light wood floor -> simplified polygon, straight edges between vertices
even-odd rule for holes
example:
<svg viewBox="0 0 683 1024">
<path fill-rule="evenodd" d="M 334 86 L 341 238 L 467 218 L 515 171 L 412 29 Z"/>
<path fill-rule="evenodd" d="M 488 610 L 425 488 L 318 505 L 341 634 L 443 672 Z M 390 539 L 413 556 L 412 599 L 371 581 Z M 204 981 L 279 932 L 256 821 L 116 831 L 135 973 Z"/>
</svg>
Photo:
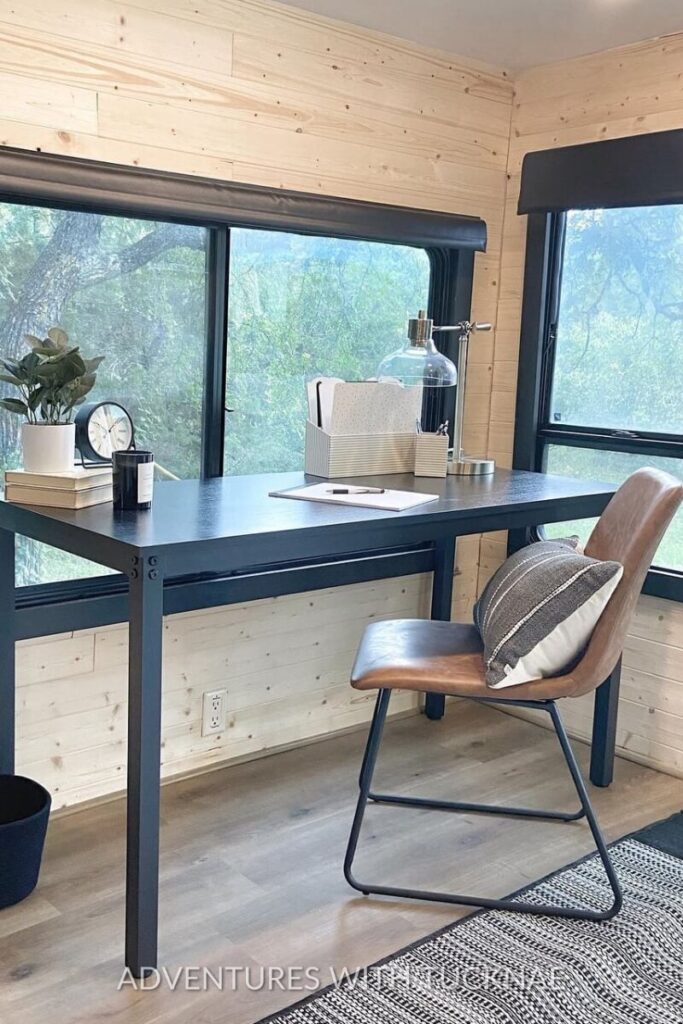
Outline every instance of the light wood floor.
<svg viewBox="0 0 683 1024">
<path fill-rule="evenodd" d="M 165 787 L 163 797 L 160 966 L 318 967 L 327 982 L 331 966 L 353 968 L 375 961 L 460 916 L 458 909 L 358 897 L 343 882 L 341 863 L 354 800 L 364 735 L 356 733 Z M 122 973 L 124 826 L 123 800 L 61 818 L 51 824 L 43 872 L 37 892 L 20 906 L 0 912 L 0 1021 L 4 1024 L 95 1024 L 106 1021 L 130 1024 L 248 1024 L 299 998 L 282 991 L 195 992 L 162 990 L 150 992 L 116 991 Z M 389 723 L 377 783 L 395 791 L 542 806 L 573 807 L 572 793 L 552 733 L 488 708 L 456 704 L 440 724 L 413 717 Z M 545 824 L 389 808 L 373 807 L 364 830 L 365 849 L 357 865 L 360 876 L 503 895 L 585 853 L 591 846 L 585 823 Z M 683 802 L 683 782 L 621 760 L 611 789 L 592 791 L 604 830 L 611 840 L 678 810 Z M 578 745 L 582 764 L 587 765 L 587 749 Z"/>
</svg>

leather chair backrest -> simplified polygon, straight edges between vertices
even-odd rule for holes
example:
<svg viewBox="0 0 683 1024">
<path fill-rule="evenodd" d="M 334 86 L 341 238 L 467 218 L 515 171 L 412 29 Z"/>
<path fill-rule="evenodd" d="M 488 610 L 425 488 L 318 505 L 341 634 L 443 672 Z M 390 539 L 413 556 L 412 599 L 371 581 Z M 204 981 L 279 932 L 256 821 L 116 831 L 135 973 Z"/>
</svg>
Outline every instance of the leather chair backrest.
<svg viewBox="0 0 683 1024">
<path fill-rule="evenodd" d="M 663 535 L 683 501 L 683 483 L 669 474 L 650 468 L 635 471 L 616 491 L 592 532 L 585 548 L 585 554 L 603 560 L 616 560 L 624 566 L 623 576 L 596 628 L 582 659 L 564 678 L 571 677 L 573 696 L 588 692 L 598 686 L 610 675 L 622 654 L 628 628 L 646 576 Z"/>
</svg>

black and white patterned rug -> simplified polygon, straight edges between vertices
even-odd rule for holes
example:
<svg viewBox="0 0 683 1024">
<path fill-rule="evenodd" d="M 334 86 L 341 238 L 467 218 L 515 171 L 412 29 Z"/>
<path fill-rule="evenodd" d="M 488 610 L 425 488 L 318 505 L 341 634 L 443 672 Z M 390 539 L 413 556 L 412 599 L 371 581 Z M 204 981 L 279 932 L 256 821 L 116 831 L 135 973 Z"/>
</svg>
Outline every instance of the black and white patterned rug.
<svg viewBox="0 0 683 1024">
<path fill-rule="evenodd" d="M 611 852 L 624 892 L 624 907 L 614 920 L 600 923 L 490 911 L 476 913 L 270 1019 L 271 1024 L 589 1024 L 683 1024 L 683 812 L 612 845 Z M 523 898 L 540 903 L 609 906 L 611 895 L 600 861 L 592 855 L 527 888 Z"/>
</svg>

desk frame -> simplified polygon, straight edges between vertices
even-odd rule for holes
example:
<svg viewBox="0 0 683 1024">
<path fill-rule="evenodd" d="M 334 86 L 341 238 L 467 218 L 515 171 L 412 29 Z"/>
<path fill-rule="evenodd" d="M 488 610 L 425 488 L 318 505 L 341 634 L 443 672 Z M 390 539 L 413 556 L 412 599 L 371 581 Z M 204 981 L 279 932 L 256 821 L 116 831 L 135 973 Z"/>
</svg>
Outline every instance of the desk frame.
<svg viewBox="0 0 683 1024">
<path fill-rule="evenodd" d="M 163 615 L 170 610 L 164 599 L 179 577 L 216 571 L 217 564 L 227 571 L 244 571 L 262 563 L 277 564 L 278 538 L 222 538 L 162 548 L 146 547 L 143 554 L 131 554 L 121 545 L 79 529 L 74 523 L 40 518 L 23 506 L 3 504 L 3 525 L 0 535 L 0 614 L 3 623 L 0 645 L 0 772 L 14 772 L 16 596 L 14 578 L 15 534 L 24 534 L 118 570 L 128 577 L 129 665 L 126 919 L 125 963 L 137 978 L 157 964 L 159 877 L 159 830 Z M 538 508 L 500 507 L 451 522 L 425 518 L 420 522 L 406 522 L 398 517 L 365 526 L 362 551 L 349 551 L 351 533 L 345 525 L 295 533 L 288 541 L 288 558 L 343 559 L 328 566 L 326 586 L 336 585 L 334 565 L 343 567 L 360 558 L 375 578 L 395 575 L 412 565 L 413 573 L 433 569 L 432 619 L 451 620 L 455 548 L 458 536 L 598 515 L 610 496 L 603 493 L 580 495 Z M 618 670 L 597 690 L 590 780 L 603 787 L 611 782 L 618 695 Z M 429 719 L 442 718 L 445 698 L 430 693 L 424 708 Z M 304 575 L 298 590 L 310 588 L 311 578 Z M 216 605 L 223 603 L 218 585 Z M 205 596 L 199 606 L 208 606 Z"/>
</svg>

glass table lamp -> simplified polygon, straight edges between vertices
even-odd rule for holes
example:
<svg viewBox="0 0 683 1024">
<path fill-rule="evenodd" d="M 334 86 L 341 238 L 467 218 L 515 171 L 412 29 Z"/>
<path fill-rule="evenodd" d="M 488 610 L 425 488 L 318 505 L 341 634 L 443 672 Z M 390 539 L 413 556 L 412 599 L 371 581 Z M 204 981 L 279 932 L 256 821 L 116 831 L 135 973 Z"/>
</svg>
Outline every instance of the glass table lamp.
<svg viewBox="0 0 683 1024">
<path fill-rule="evenodd" d="M 437 350 L 432 337 L 434 328 L 432 319 L 427 318 L 424 310 L 419 310 L 417 318 L 408 319 L 408 331 L 406 341 L 402 347 L 383 359 L 378 368 L 378 378 L 396 378 L 406 387 L 420 386 L 427 387 L 442 387 L 455 386 L 458 378 L 457 370 L 453 362 Z"/>
<path fill-rule="evenodd" d="M 407 387 L 424 387 L 422 429 L 434 433 L 440 425 L 438 421 L 446 408 L 452 407 L 452 403 L 443 400 L 442 388 L 455 387 L 458 382 L 458 370 L 452 361 L 437 350 L 432 337 L 433 331 L 458 331 L 460 379 L 456 394 L 453 436 L 453 454 L 449 462 L 448 473 L 463 475 L 483 475 L 492 473 L 495 468 L 494 460 L 467 456 L 462 449 L 463 426 L 469 341 L 472 331 L 490 331 L 492 324 L 465 321 L 449 326 L 435 326 L 424 310 L 419 310 L 417 318 L 409 318 L 407 338 L 404 346 L 383 359 L 377 370 L 378 378 L 394 378 Z"/>
<path fill-rule="evenodd" d="M 453 362 L 437 350 L 432 337 L 433 320 L 427 317 L 424 310 L 420 310 L 417 317 L 411 317 L 408 321 L 408 329 L 406 341 L 403 346 L 383 359 L 378 368 L 378 379 L 389 378 L 397 380 L 405 387 L 422 387 L 424 391 L 421 425 L 425 431 L 435 432 L 440 425 L 438 421 L 443 409 L 448 407 L 448 403 L 442 401 L 443 395 L 440 389 L 455 386 L 458 379 L 457 370 Z"/>
</svg>

